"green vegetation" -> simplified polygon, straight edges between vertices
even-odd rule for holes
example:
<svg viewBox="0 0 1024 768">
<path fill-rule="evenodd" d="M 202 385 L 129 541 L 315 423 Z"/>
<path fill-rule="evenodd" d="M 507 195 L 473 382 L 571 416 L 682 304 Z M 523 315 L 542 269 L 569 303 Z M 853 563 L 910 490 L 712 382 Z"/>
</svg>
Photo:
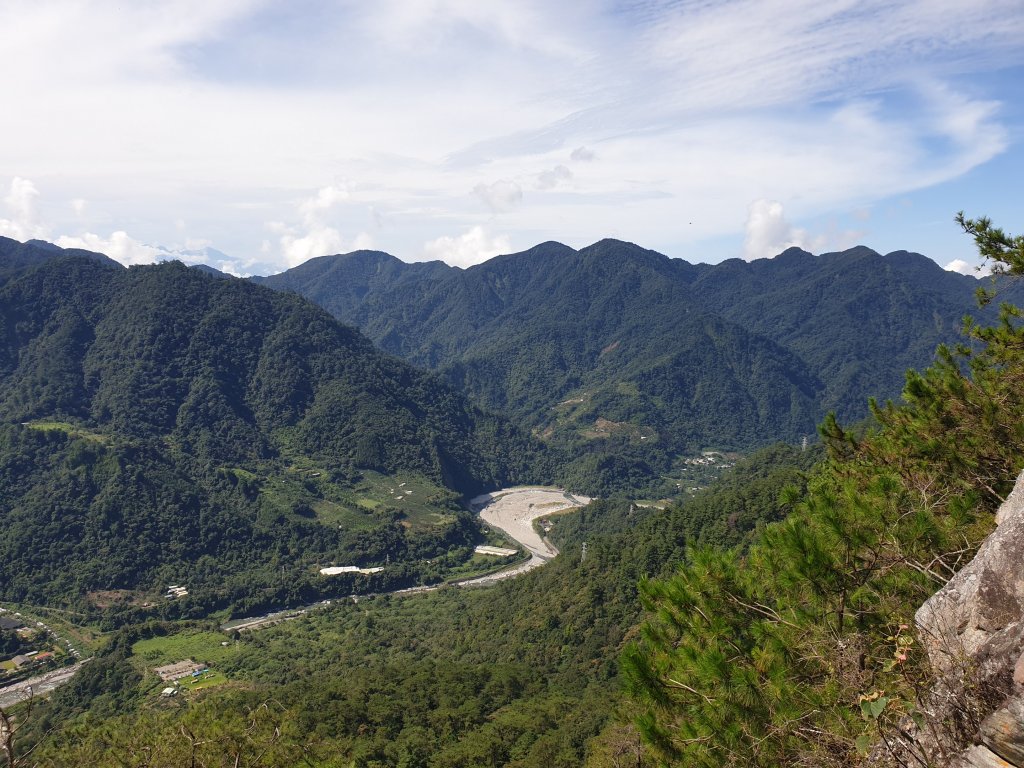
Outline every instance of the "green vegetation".
<svg viewBox="0 0 1024 768">
<path fill-rule="evenodd" d="M 5 274 L 0 300 L 0 599 L 66 608 L 110 627 L 148 619 L 201 618 L 224 608 L 237 615 L 364 590 L 377 591 L 442 580 L 453 569 L 462 574 L 481 533 L 478 523 L 457 504 L 461 495 L 516 482 L 546 479 L 549 459 L 539 446 L 504 420 L 482 413 L 439 379 L 377 352 L 367 340 L 306 301 L 238 280 L 215 279 L 175 263 L 127 269 L 97 258 L 67 257 L 57 248 Z M 320 578 L 318 568 L 328 564 L 381 565 L 390 566 L 371 578 Z M 188 597 L 169 600 L 164 593 L 169 584 L 187 585 Z"/>
<path fill-rule="evenodd" d="M 23 717 L 18 743 L 36 766 L 158 764 L 458 767 L 463 766 L 651 766 L 656 760 L 690 766 L 856 765 L 875 738 L 903 738 L 902 725 L 928 716 L 920 701 L 928 673 L 909 630 L 914 609 L 964 562 L 991 527 L 991 513 L 1024 463 L 1024 331 L 1018 310 L 1006 305 L 996 327 L 970 324 L 964 345 L 940 348 L 932 368 L 906 376 L 903 405 L 873 403 L 871 420 L 852 430 L 830 416 L 821 427 L 822 444 L 804 451 L 778 444 L 754 453 L 718 477 L 709 464 L 674 464 L 660 426 L 655 448 L 646 446 L 644 422 L 624 402 L 648 397 L 653 411 L 670 403 L 679 361 L 666 365 L 664 377 L 608 379 L 614 402 L 601 389 L 549 373 L 548 385 L 568 391 L 561 427 L 538 423 L 555 443 L 560 429 L 584 429 L 589 404 L 607 402 L 602 435 L 587 437 L 563 476 L 604 488 L 635 488 L 660 471 L 666 486 L 707 487 L 661 509 L 614 494 L 553 520 L 552 538 L 563 553 L 544 567 L 489 589 L 442 588 L 435 593 L 336 600 L 293 621 L 235 636 L 184 618 L 230 603 L 237 612 L 325 595 L 313 567 L 328 556 L 369 565 L 391 557 L 390 575 L 359 577 L 368 592 L 449 576 L 473 563 L 470 544 L 480 537 L 473 520 L 453 506 L 451 492 L 482 484 L 490 457 L 460 486 L 445 443 L 416 444 L 403 416 L 383 418 L 379 441 L 348 440 L 309 416 L 325 387 L 372 424 L 379 414 L 340 384 L 316 384 L 302 407 L 276 400 L 292 414 L 264 428 L 252 379 L 237 402 L 251 409 L 204 437 L 178 412 L 171 428 L 120 429 L 115 413 L 140 406 L 103 401 L 106 411 L 63 412 L 60 376 L 33 377 L 27 343 L 4 406 L 13 414 L 39 394 L 52 411 L 23 418 L 68 423 L 110 437 L 102 443 L 71 430 L 10 425 L 0 431 L 0 493 L 16 490 L 15 535 L 0 538 L 4 588 L 50 597 L 54 583 L 31 575 L 36 556 L 18 537 L 47 542 L 46 563 L 74 562 L 59 587 L 80 596 L 89 578 L 117 593 L 117 570 L 148 574 L 154 584 L 185 581 L 197 597 L 144 610 L 145 589 L 127 590 L 115 617 L 122 623 L 73 681 Z M 489 272 L 439 270 L 433 281 L 457 295 L 490 274 L 490 314 L 515 303 L 526 260 L 507 256 Z M 88 561 L 78 560 L 46 502 L 56 497 L 69 510 L 84 496 L 73 539 L 95 549 L 110 526 L 157 564 L 149 570 L 109 547 Z M 744 379 L 774 359 L 729 324 L 700 315 L 700 327 L 712 337 L 748 344 L 713 381 L 724 387 L 733 376 L 770 389 L 772 377 Z M 188 696 L 160 698 L 146 669 L 186 657 L 216 665 Z M 980 222 L 963 221 L 984 252 L 1013 272 L 1024 242 Z M 532 446 L 528 439 L 483 415 L 465 425 L 459 441 Z M 710 273 L 635 251 L 630 258 L 649 269 L 679 270 L 694 284 Z M 624 267 L 609 244 L 580 252 L 601 266 Z M 606 313 L 615 293 L 582 294 L 562 314 L 592 303 Z M 551 314 L 543 354 L 567 361 Z M 404 382 L 433 382 L 395 362 L 373 359 L 376 370 L 403 370 Z M 596 350 L 602 367 L 629 346 L 617 338 Z M 174 566 L 144 548 L 154 538 L 176 548 Z M 779 262 L 792 276 L 806 267 L 804 255 L 789 252 Z M 692 432 L 671 448 L 718 446 Z M 720 414 L 754 401 L 738 398 L 712 399 Z M 335 595 L 353 592 L 355 576 L 330 580 Z M 400 508 L 406 488 L 435 500 Z M 413 398 L 402 413 L 437 414 Z M 381 382 L 374 392 L 399 398 L 400 387 Z M 215 544 L 194 560 L 186 542 Z M 568 261 L 578 257 L 549 244 L 547 254 Z M 516 379 L 526 404 L 535 382 Z M 802 401 L 789 400 L 789 418 L 803 411 Z M 216 444 L 216 462 L 195 458 Z M 929 269 L 909 258 L 903 270 Z M 165 402 L 151 393 L 150 410 Z"/>
<path fill-rule="evenodd" d="M 579 512 L 557 515 L 552 536 L 564 553 L 543 568 L 488 589 L 444 589 L 432 594 L 341 600 L 304 617 L 236 638 L 200 626 L 150 625 L 122 630 L 93 663 L 102 674 L 74 681 L 37 714 L 41 722 L 62 724 L 35 753 L 42 766 L 89 759 L 105 766 L 141 749 L 185 748 L 181 725 L 186 725 L 198 739 L 219 743 L 217 755 L 229 756 L 243 715 L 273 702 L 273 721 L 284 734 L 277 746 L 304 753 L 313 765 L 473 766 L 493 763 L 526 766 L 609 766 L 611 753 L 635 746 L 636 734 L 617 721 L 622 704 L 616 659 L 640 615 L 636 583 L 643 576 L 668 576 L 689 542 L 710 539 L 741 544 L 759 524 L 785 514 L 777 500 L 784 484 L 799 484 L 814 455 L 778 445 L 740 462 L 733 472 L 684 505 L 663 510 L 637 508 L 626 500 L 598 501 Z M 198 700 L 166 702 L 140 676 L 145 669 L 184 658 L 207 661 L 231 682 L 203 692 Z M 727 516 L 718 530 L 714 509 Z M 589 544 L 587 558 L 581 561 L 581 542 Z"/>
<path fill-rule="evenodd" d="M 662 759 L 688 766 L 853 765 L 875 742 L 915 752 L 904 722 L 908 717 L 926 729 L 943 727 L 929 720 L 927 663 L 912 632 L 914 610 L 966 562 L 993 524 L 992 514 L 1024 464 L 1024 330 L 1018 309 L 1004 304 L 1000 323 L 991 329 L 967 324 L 971 345 L 939 349 L 936 363 L 922 373 L 908 373 L 903 405 L 873 406 L 877 426 L 859 438 L 829 418 L 822 427 L 830 458 L 810 480 L 806 494 L 790 494 L 795 509 L 785 521 L 767 527 L 748 553 L 698 548 L 689 551 L 686 564 L 672 579 L 647 581 L 641 586 L 645 605 L 653 613 L 624 659 L 633 693 L 645 709 L 637 720 L 645 739 Z M 983 223 L 963 222 L 982 242 L 991 237 L 1020 251 L 1022 245 Z M 1020 272 L 1020 263 L 1008 259 L 1002 266 L 1010 273 Z"/>
<path fill-rule="evenodd" d="M 147 669 L 191 658 L 199 662 L 217 666 L 237 656 L 237 646 L 226 638 L 223 633 L 199 629 L 187 629 L 173 633 L 140 640 L 132 645 L 132 657 L 144 665 Z"/>
<path fill-rule="evenodd" d="M 899 251 L 883 257 L 863 247 L 817 257 L 794 248 L 773 259 L 694 266 L 620 241 L 605 240 L 578 251 L 552 242 L 461 271 L 441 265 L 405 264 L 385 254 L 363 252 L 324 258 L 260 281 L 273 287 L 301 292 L 347 322 L 354 322 L 384 349 L 436 370 L 487 407 L 508 413 L 549 444 L 568 450 L 571 459 L 562 469 L 558 480 L 599 496 L 642 488 L 651 496 L 670 495 L 675 486 L 660 481 L 679 457 L 703 449 L 746 450 L 780 439 L 797 442 L 832 410 L 843 420 L 865 418 L 867 397 L 897 397 L 906 369 L 927 366 L 938 343 L 956 341 L 962 316 L 973 309 L 977 280 L 944 271 L 922 255 Z M 1012 300 L 1021 293 L 1014 285 L 1001 285 Z M 996 313 L 981 309 L 979 319 L 994 323 Z"/>
</svg>

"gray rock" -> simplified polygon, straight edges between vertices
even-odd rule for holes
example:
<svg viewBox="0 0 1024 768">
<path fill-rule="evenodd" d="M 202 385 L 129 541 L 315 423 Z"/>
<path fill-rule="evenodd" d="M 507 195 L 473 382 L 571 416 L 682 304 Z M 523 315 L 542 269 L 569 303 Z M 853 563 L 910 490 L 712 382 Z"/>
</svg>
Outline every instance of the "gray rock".
<svg viewBox="0 0 1024 768">
<path fill-rule="evenodd" d="M 980 728 L 979 739 L 984 746 L 1014 766 L 1024 765 L 1024 702 L 1019 698 L 1013 698 L 1007 706 L 996 711 L 985 720 Z"/>
<path fill-rule="evenodd" d="M 958 768 L 1017 768 L 983 746 L 977 745 L 972 747 L 963 754 L 958 759 L 954 764 Z"/>
<path fill-rule="evenodd" d="M 935 670 L 947 672 L 966 667 L 977 658 L 985 646 L 994 641 L 1007 648 L 1014 644 L 1009 639 L 1020 636 L 1024 609 L 1024 474 L 1022 472 L 1013 491 L 996 515 L 1001 524 L 983 543 L 974 559 L 918 610 L 914 619 Z"/>
</svg>

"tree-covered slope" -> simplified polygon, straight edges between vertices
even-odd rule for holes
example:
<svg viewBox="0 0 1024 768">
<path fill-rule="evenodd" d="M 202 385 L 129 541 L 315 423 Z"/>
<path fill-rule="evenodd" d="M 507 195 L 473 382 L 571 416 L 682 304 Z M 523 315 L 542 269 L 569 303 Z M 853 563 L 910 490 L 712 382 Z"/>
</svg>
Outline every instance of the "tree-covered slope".
<svg viewBox="0 0 1024 768">
<path fill-rule="evenodd" d="M 278 290 L 293 291 L 314 301 L 337 317 L 347 322 L 368 295 L 404 284 L 445 276 L 455 270 L 440 261 L 407 263 L 380 251 L 359 250 L 351 253 L 313 258 L 296 267 L 272 276 L 251 278 L 256 282 Z"/>
<path fill-rule="evenodd" d="M 816 454 L 777 445 L 750 458 L 699 496 L 669 510 L 638 508 L 623 500 L 607 500 L 554 519 L 553 535 L 563 553 L 546 566 L 488 589 L 444 590 L 431 594 L 343 601 L 294 622 L 243 635 L 228 650 L 220 647 L 221 634 L 204 633 L 222 657 L 210 661 L 232 682 L 193 699 L 181 696 L 173 707 L 153 707 L 163 684 L 149 670 L 164 659 L 146 658 L 147 647 L 181 647 L 169 633 L 196 636 L 196 627 L 158 625 L 126 629 L 69 685 L 35 715 L 38 735 L 59 722 L 37 754 L 41 765 L 78 764 L 113 765 L 126 754 L 147 749 L 175 765 L 190 744 L 180 735 L 182 723 L 207 743 L 206 755 L 212 764 L 243 744 L 255 754 L 262 747 L 235 739 L 240 716 L 267 701 L 275 702 L 271 722 L 281 727 L 277 762 L 290 765 L 302 751 L 311 765 L 405 766 L 611 766 L 619 751 L 636 745 L 636 735 L 615 720 L 622 703 L 616 659 L 640 615 L 636 582 L 642 575 L 669 575 L 689 544 L 702 540 L 730 544 L 745 542 L 757 524 L 780 518 L 786 510 L 776 499 L 785 484 L 800 485 Z M 580 557 L 583 540 L 588 543 L 587 558 Z"/>
<path fill-rule="evenodd" d="M 453 503 L 456 494 L 528 479 L 542 479 L 534 444 L 503 420 L 482 413 L 440 379 L 378 352 L 367 339 L 304 299 L 237 280 L 217 279 L 175 263 L 125 269 L 88 258 L 53 258 L 20 271 L 0 289 L 0 511 L 0 583 L 6 597 L 80 596 L 89 590 L 146 588 L 177 573 L 208 585 L 210 603 L 236 602 L 257 586 L 275 590 L 310 587 L 314 564 L 325 561 L 422 560 L 471 541 L 476 528 Z M 437 515 L 407 510 L 421 499 L 402 499 L 361 483 L 395 474 L 421 478 Z"/>
<path fill-rule="evenodd" d="M 821 385 L 801 361 L 772 342 L 703 310 L 678 275 L 686 265 L 626 243 L 603 241 L 579 252 L 551 242 L 521 254 L 497 258 L 444 279 L 406 287 L 367 300 L 354 317 L 383 347 L 419 363 L 435 367 L 480 402 L 513 415 L 550 437 L 601 442 L 616 435 L 632 442 L 662 443 L 670 451 L 692 450 L 707 444 L 748 445 L 778 436 L 793 438 L 813 428 L 815 395 Z"/>
<path fill-rule="evenodd" d="M 385 349 L 440 372 L 485 405 L 505 411 L 547 437 L 594 445 L 622 440 L 673 452 L 703 446 L 746 447 L 778 438 L 798 439 L 831 409 L 848 418 L 865 416 L 867 397 L 897 397 L 907 369 L 926 365 L 937 343 L 957 340 L 963 315 L 977 311 L 973 295 L 980 281 L 943 270 L 920 254 L 898 252 L 883 256 L 863 247 L 817 257 L 794 248 L 773 259 L 697 266 L 619 241 L 605 240 L 578 251 L 556 243 L 545 243 L 522 253 L 498 257 L 465 270 L 407 265 L 376 253 L 375 281 L 352 277 L 352 289 L 341 289 L 328 280 L 299 283 L 299 268 L 267 280 L 301 291 L 356 324 Z M 364 263 L 367 254 L 330 257 L 332 264 Z"/>
<path fill-rule="evenodd" d="M 893 398 L 903 385 L 905 371 L 926 364 L 938 344 L 957 340 L 966 313 L 992 320 L 996 313 L 978 309 L 974 296 L 980 283 L 977 279 L 944 270 L 924 255 L 900 251 L 883 256 L 863 246 L 849 250 L 816 256 L 793 247 L 775 258 L 746 262 L 736 259 L 712 266 L 698 265 L 698 276 L 690 284 L 706 308 L 784 346 L 805 361 L 823 383 L 820 405 L 845 417 L 860 418 L 868 397 Z M 1014 299 L 1018 288 L 1007 286 Z"/>
<path fill-rule="evenodd" d="M 1005 640 L 984 660 L 935 633 L 935 625 L 917 610 L 963 570 L 994 525 L 993 514 L 1012 490 L 1024 463 L 1024 338 L 1020 309 L 1005 303 L 996 326 L 970 326 L 971 345 L 940 347 L 932 367 L 908 374 L 902 404 L 874 408 L 875 427 L 862 435 L 842 429 L 833 418 L 821 426 L 830 457 L 808 481 L 806 494 L 787 493 L 795 508 L 783 522 L 768 525 L 747 553 L 696 550 L 672 578 L 640 585 L 649 616 L 638 641 L 623 658 L 631 690 L 644 709 L 636 721 L 646 741 L 664 762 L 686 766 L 852 766 L 959 765 L 956 753 L 973 745 L 985 717 L 1004 703 L 1020 649 Z M 969 220 L 957 217 L 997 273 L 1024 275 L 1024 236 L 1011 237 L 985 219 Z M 964 633 L 1013 627 L 1017 607 L 993 570 L 979 580 L 1010 607 L 999 621 L 948 618 Z M 952 600 L 958 616 L 981 615 L 968 594 Z M 950 664 L 933 664 L 935 650 L 942 650 Z"/>
<path fill-rule="evenodd" d="M 5 237 L 0 237 L 0 285 L 23 268 L 40 264 L 51 259 L 67 255 L 74 255 L 94 259 L 105 263 L 111 266 L 115 266 L 117 262 L 102 254 L 76 249 L 64 249 L 50 243 L 39 240 L 30 240 L 24 243 Z"/>
</svg>

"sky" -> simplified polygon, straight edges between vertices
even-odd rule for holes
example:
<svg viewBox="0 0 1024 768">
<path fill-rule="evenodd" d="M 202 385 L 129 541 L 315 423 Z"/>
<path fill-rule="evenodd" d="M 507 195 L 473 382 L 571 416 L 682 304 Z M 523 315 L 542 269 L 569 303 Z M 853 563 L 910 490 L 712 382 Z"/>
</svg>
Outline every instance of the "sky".
<svg viewBox="0 0 1024 768">
<path fill-rule="evenodd" d="M 553 239 L 578 248 L 606 237 L 623 239 L 694 263 L 770 257 L 793 245 L 818 253 L 864 244 L 882 253 L 902 249 L 921 252 L 948 267 L 968 271 L 978 264 L 972 242 L 952 221 L 957 211 L 989 216 L 1012 233 L 1022 231 L 1020 183 L 1024 173 L 1024 3 L 1019 0 L 570 0 L 293 0 L 287 3 L 262 0 L 0 0 L 0 47 L 5 57 L 0 128 L 0 235 L 99 250 L 129 265 L 174 257 L 240 274 L 273 274 L 316 256 L 365 248 L 381 249 L 408 261 L 440 259 L 462 267 Z"/>
</svg>

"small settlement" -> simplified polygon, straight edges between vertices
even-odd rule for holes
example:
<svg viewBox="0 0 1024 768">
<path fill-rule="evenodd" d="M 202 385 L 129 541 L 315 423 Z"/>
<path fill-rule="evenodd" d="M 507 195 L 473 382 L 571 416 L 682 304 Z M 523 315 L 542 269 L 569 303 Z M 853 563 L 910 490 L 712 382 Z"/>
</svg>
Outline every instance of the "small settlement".
<svg viewBox="0 0 1024 768">
<path fill-rule="evenodd" d="M 198 663 L 191 659 L 188 659 L 171 664 L 155 668 L 153 671 L 165 682 L 172 682 L 189 677 L 198 677 L 209 669 L 207 665 Z"/>
</svg>

